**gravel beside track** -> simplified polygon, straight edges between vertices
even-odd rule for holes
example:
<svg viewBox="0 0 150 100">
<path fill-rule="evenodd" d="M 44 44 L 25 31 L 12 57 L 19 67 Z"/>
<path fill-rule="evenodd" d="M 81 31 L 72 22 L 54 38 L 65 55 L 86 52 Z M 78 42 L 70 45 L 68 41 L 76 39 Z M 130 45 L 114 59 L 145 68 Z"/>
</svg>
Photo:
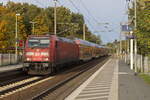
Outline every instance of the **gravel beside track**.
<svg viewBox="0 0 150 100">
<path fill-rule="evenodd" d="M 0 95 L 3 95 L 8 92 L 16 89 L 16 88 L 20 88 L 19 87 L 24 85 L 27 84 L 28 84 L 35 81 L 39 80 L 41 77 L 33 77 L 29 78 L 19 81 L 13 83 L 0 87 Z"/>
</svg>

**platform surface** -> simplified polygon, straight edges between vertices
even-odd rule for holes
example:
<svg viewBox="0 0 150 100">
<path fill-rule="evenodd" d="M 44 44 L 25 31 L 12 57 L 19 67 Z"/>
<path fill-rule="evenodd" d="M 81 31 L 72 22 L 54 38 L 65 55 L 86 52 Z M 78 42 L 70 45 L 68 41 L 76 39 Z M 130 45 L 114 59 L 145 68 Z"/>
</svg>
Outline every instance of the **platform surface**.
<svg viewBox="0 0 150 100">
<path fill-rule="evenodd" d="M 70 94 L 65 100 L 150 100 L 150 85 L 146 83 L 145 83 L 143 79 L 139 78 L 139 76 L 135 76 L 134 72 L 131 70 L 127 64 L 125 64 L 123 60 L 115 59 L 116 58 L 112 59 L 111 59 L 108 61 L 88 79 L 81 85 Z"/>
<path fill-rule="evenodd" d="M 145 82 L 143 82 L 145 81 L 138 76 L 139 75 L 135 76 L 134 72 L 129 69 L 129 66 L 126 65 L 123 61 L 124 60 L 120 60 L 119 63 L 119 89 L 118 91 L 119 95 L 119 100 L 150 100 L 150 85 Z"/>
<path fill-rule="evenodd" d="M 19 69 L 23 68 L 23 64 L 16 64 L 14 65 L 2 66 L 0 68 L 0 73 L 1 73 L 5 72 Z"/>
</svg>

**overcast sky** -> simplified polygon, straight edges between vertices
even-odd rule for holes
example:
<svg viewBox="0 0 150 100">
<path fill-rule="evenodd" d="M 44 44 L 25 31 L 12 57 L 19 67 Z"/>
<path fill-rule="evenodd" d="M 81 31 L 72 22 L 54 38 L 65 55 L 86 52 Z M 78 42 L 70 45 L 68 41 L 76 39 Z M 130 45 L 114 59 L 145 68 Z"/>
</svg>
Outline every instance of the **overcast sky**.
<svg viewBox="0 0 150 100">
<path fill-rule="evenodd" d="M 82 13 L 84 16 L 86 23 L 91 31 L 92 31 L 92 33 L 101 35 L 101 40 L 102 38 L 103 43 L 111 42 L 115 40 L 115 39 L 119 39 L 120 29 L 120 23 L 123 22 L 127 21 L 127 14 L 126 16 L 127 5 L 126 0 L 58 0 L 58 6 L 63 6 L 67 7 L 71 9 L 71 11 L 76 12 Z M 38 5 L 38 6 L 43 7 L 53 6 L 54 4 L 53 0 L 0 0 L 0 2 L 2 2 L 6 3 L 7 1 L 22 2 L 26 2 Z M 105 23 L 109 23 L 109 25 L 107 24 L 102 24 Z M 72 3 L 73 1 L 73 5 Z"/>
</svg>

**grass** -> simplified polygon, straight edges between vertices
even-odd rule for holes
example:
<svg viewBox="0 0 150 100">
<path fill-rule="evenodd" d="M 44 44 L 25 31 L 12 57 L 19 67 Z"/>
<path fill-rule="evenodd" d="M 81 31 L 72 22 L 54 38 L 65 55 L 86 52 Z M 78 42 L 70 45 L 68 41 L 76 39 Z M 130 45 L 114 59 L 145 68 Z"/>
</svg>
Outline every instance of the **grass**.
<svg viewBox="0 0 150 100">
<path fill-rule="evenodd" d="M 149 85 L 150 83 L 150 75 L 144 74 L 140 74 L 140 77 L 144 79 L 144 81 L 148 83 Z"/>
</svg>

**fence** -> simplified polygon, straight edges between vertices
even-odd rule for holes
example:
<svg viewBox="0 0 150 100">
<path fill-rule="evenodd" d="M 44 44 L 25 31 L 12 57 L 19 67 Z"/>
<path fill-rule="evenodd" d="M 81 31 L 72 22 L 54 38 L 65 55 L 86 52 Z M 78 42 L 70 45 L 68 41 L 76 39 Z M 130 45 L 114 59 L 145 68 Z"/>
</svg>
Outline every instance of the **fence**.
<svg viewBox="0 0 150 100">
<path fill-rule="evenodd" d="M 145 74 L 150 74 L 150 57 L 146 56 L 145 57 L 141 55 L 138 55 L 136 56 L 136 59 L 133 60 L 136 60 L 137 70 L 138 72 L 145 73 Z M 130 64 L 130 55 L 126 55 L 126 57 L 124 58 L 127 64 Z M 135 63 L 134 63 L 134 66 L 135 66 Z M 134 58 L 135 58 L 135 55 Z M 135 62 L 135 61 L 134 61 Z"/>
<path fill-rule="evenodd" d="M 3 66 L 12 64 L 16 64 L 22 61 L 22 58 L 19 54 L 18 56 L 18 60 L 15 59 L 15 54 L 0 54 L 0 66 Z"/>
</svg>

